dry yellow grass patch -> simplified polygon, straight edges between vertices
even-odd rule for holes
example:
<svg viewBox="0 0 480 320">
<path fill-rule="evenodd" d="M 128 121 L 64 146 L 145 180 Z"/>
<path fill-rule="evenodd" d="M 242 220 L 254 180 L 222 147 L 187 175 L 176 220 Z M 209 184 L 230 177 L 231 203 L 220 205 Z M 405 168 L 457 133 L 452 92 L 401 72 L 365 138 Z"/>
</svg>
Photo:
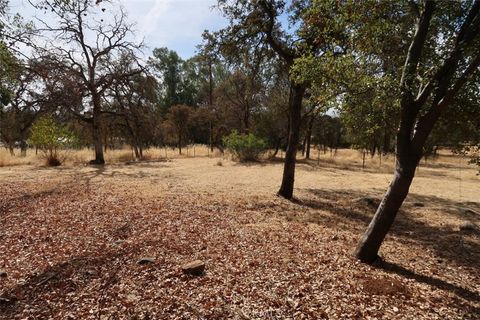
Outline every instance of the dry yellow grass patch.
<svg viewBox="0 0 480 320">
<path fill-rule="evenodd" d="M 212 153 L 206 145 L 189 145 L 181 149 L 183 154 L 179 154 L 178 149 L 166 147 L 167 148 L 151 148 L 144 151 L 144 160 L 174 159 L 183 158 L 208 157 L 228 157 L 224 155 L 216 148 Z M 41 166 L 45 165 L 45 161 L 40 150 L 37 154 L 34 149 L 28 149 L 27 156 L 22 157 L 19 150 L 15 150 L 15 155 L 12 156 L 8 150 L 4 149 L 0 149 L 0 167 L 28 165 L 34 165 Z M 94 158 L 94 150 L 85 148 L 78 150 L 70 150 L 62 151 L 62 158 L 64 158 L 64 165 L 73 166 L 71 165 L 87 164 L 90 160 Z M 122 149 L 111 150 L 107 149 L 104 154 L 105 160 L 107 164 L 115 164 L 135 161 L 135 156 L 132 149 L 127 146 Z"/>
</svg>

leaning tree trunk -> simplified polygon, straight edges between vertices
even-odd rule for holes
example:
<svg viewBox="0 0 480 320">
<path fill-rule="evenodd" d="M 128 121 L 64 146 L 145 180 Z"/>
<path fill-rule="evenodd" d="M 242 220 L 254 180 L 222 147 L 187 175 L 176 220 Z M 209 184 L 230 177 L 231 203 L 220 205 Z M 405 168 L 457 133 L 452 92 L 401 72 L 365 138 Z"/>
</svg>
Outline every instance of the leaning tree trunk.
<svg viewBox="0 0 480 320">
<path fill-rule="evenodd" d="M 286 149 L 284 168 L 282 182 L 281 186 L 278 192 L 278 195 L 290 200 L 293 196 L 294 179 L 295 173 L 296 156 L 298 147 L 301 123 L 301 110 L 303 97 L 306 89 L 304 85 L 292 84 L 290 93 L 289 104 L 289 132 L 287 150 Z"/>
<path fill-rule="evenodd" d="M 365 233 L 359 243 L 354 253 L 357 258 L 363 262 L 368 263 L 372 263 L 377 259 L 379 249 L 383 241 L 393 224 L 397 214 L 400 208 L 408 194 L 412 181 L 414 177 L 416 168 L 421 157 L 420 153 L 411 151 L 411 147 L 403 148 L 397 146 L 397 150 L 401 150 L 397 156 L 396 165 L 393 179 Z"/>
<path fill-rule="evenodd" d="M 105 164 L 103 147 L 101 121 L 101 114 L 96 106 L 95 108 L 94 106 L 93 117 L 93 128 L 92 133 L 93 131 L 93 136 L 95 152 L 95 159 L 89 162 L 92 164 L 97 164 L 101 165 Z"/>
</svg>

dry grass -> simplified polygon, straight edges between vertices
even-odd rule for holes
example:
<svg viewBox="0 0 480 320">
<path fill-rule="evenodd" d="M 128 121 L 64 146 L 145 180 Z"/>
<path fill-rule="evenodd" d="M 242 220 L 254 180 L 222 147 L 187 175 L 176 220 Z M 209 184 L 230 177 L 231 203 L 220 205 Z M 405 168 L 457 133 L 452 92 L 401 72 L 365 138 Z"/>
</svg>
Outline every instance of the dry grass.
<svg viewBox="0 0 480 320">
<path fill-rule="evenodd" d="M 178 149 L 168 148 L 151 148 L 144 151 L 144 160 L 176 159 L 181 158 L 208 157 L 220 157 L 225 156 L 216 148 L 213 153 L 205 145 L 190 145 L 182 149 L 182 154 L 178 154 Z M 28 165 L 32 165 L 41 166 L 45 165 L 45 160 L 41 153 L 36 154 L 34 150 L 28 150 L 26 157 L 20 156 L 20 150 L 15 150 L 15 155 L 11 156 L 8 150 L 4 149 L 0 149 L 0 167 L 4 167 Z M 80 150 L 68 150 L 61 153 L 65 158 L 64 165 L 70 166 L 86 164 L 95 157 L 93 149 L 82 149 Z M 124 149 L 108 150 L 104 153 L 105 161 L 110 164 L 124 163 L 134 161 L 135 157 L 132 149 L 125 147 Z"/>
<path fill-rule="evenodd" d="M 336 151 L 330 150 L 325 151 L 312 149 L 310 160 L 304 160 L 299 152 L 298 158 L 300 162 L 304 161 L 313 164 L 331 165 L 335 167 L 346 169 L 362 169 L 363 165 L 363 159 L 361 151 L 349 149 L 340 149 Z M 231 157 L 227 151 L 224 155 L 216 148 L 212 153 L 206 145 L 190 145 L 183 148 L 181 156 L 176 148 L 151 148 L 144 151 L 144 158 L 147 160 L 170 159 L 203 157 L 231 159 Z M 40 152 L 36 155 L 34 150 L 30 149 L 25 157 L 20 157 L 20 150 L 15 150 L 15 156 L 11 156 L 8 150 L 4 149 L 0 149 L 0 167 L 6 166 L 29 165 L 43 165 L 43 158 Z M 422 160 L 421 166 L 432 167 L 444 166 L 447 167 L 466 167 L 467 158 L 461 156 L 455 155 L 448 151 L 440 151 L 438 158 L 430 159 L 426 162 Z M 368 155 L 365 158 L 365 169 L 372 171 L 382 171 L 389 172 L 393 167 L 395 157 L 391 155 L 383 156 L 376 155 L 374 158 Z M 83 149 L 79 150 L 68 150 L 64 152 L 67 165 L 85 164 L 94 157 L 94 151 L 91 149 Z M 132 148 L 126 147 L 124 149 L 108 150 L 104 153 L 106 162 L 112 164 L 133 161 L 135 158 Z M 275 159 L 282 160 L 285 154 L 280 150 Z M 264 156 L 264 161 L 269 160 L 269 155 L 273 152 L 267 152 Z"/>
<path fill-rule="evenodd" d="M 0 167 L 18 166 L 21 165 L 30 165 L 35 164 L 39 162 L 39 160 L 37 157 L 30 154 L 26 157 L 21 157 L 17 155 L 16 156 L 11 156 L 8 150 L 0 149 Z M 20 152 L 18 150 L 17 154 Z"/>
</svg>

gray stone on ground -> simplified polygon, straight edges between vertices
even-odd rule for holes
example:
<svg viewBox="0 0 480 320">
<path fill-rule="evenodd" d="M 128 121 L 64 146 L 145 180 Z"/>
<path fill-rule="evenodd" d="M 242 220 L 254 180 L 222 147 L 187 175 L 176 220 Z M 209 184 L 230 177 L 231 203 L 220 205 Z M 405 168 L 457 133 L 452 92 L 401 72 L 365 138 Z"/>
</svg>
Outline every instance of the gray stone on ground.
<svg viewBox="0 0 480 320">
<path fill-rule="evenodd" d="M 195 261 L 190 262 L 182 266 L 182 271 L 186 274 L 197 276 L 199 276 L 203 274 L 205 268 L 205 264 L 203 261 L 199 260 L 195 260 Z"/>
<path fill-rule="evenodd" d="M 119 246 L 123 244 L 124 242 L 125 244 L 125 240 L 117 240 L 111 245 L 115 246 Z"/>
<path fill-rule="evenodd" d="M 141 265 L 145 265 L 148 264 L 153 263 L 155 262 L 155 258 L 151 257 L 144 257 L 140 258 L 137 262 L 137 264 Z"/>
<path fill-rule="evenodd" d="M 3 270 L 0 270 L 0 277 L 3 278 L 7 277 L 7 272 Z"/>
</svg>

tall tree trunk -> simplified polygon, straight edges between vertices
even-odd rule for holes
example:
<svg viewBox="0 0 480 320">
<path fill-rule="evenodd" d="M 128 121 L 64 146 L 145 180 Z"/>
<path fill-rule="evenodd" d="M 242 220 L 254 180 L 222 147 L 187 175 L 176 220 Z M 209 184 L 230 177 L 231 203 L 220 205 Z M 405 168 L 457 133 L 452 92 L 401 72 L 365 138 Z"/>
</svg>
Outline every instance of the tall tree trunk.
<svg viewBox="0 0 480 320">
<path fill-rule="evenodd" d="M 136 159 L 140 159 L 141 156 L 140 155 L 139 149 L 135 141 L 133 144 L 133 148 L 135 156 Z"/>
<path fill-rule="evenodd" d="M 21 154 L 20 152 L 21 157 L 26 157 L 27 155 L 27 151 L 28 145 L 23 139 L 20 143 Z"/>
<path fill-rule="evenodd" d="M 278 152 L 280 148 L 281 143 L 281 139 L 279 139 L 281 138 L 277 139 L 275 146 L 275 148 L 274 153 L 273 153 L 271 158 L 275 158 L 278 153 Z"/>
<path fill-rule="evenodd" d="M 393 179 L 365 233 L 358 245 L 354 253 L 357 258 L 363 262 L 370 263 L 374 262 L 377 258 L 379 249 L 383 241 L 391 227 L 399 210 L 409 191 L 415 172 L 416 162 L 409 159 L 404 163 L 397 161 Z"/>
<path fill-rule="evenodd" d="M 101 117 L 100 108 L 100 97 L 94 97 L 93 100 L 94 105 L 93 112 L 93 120 L 92 118 L 93 131 L 92 129 L 95 151 L 95 159 L 89 162 L 92 164 L 97 164 L 101 165 L 105 164 L 103 148 L 103 141 Z"/>
<path fill-rule="evenodd" d="M 300 133 L 302 101 L 306 89 L 304 85 L 292 84 L 290 89 L 289 106 L 289 132 L 287 150 L 286 149 L 285 159 L 282 182 L 281 186 L 278 192 L 278 195 L 290 200 L 293 196 L 294 181 L 295 173 L 296 156 L 298 147 Z"/>
<path fill-rule="evenodd" d="M 210 122 L 210 129 L 209 136 L 210 152 L 214 153 L 213 152 L 214 150 L 214 141 L 213 128 L 214 130 L 213 125 L 213 124 L 214 123 Z"/>
<path fill-rule="evenodd" d="M 178 143 L 179 153 L 181 156 L 182 152 L 182 138 L 180 133 L 178 136 Z"/>
</svg>

